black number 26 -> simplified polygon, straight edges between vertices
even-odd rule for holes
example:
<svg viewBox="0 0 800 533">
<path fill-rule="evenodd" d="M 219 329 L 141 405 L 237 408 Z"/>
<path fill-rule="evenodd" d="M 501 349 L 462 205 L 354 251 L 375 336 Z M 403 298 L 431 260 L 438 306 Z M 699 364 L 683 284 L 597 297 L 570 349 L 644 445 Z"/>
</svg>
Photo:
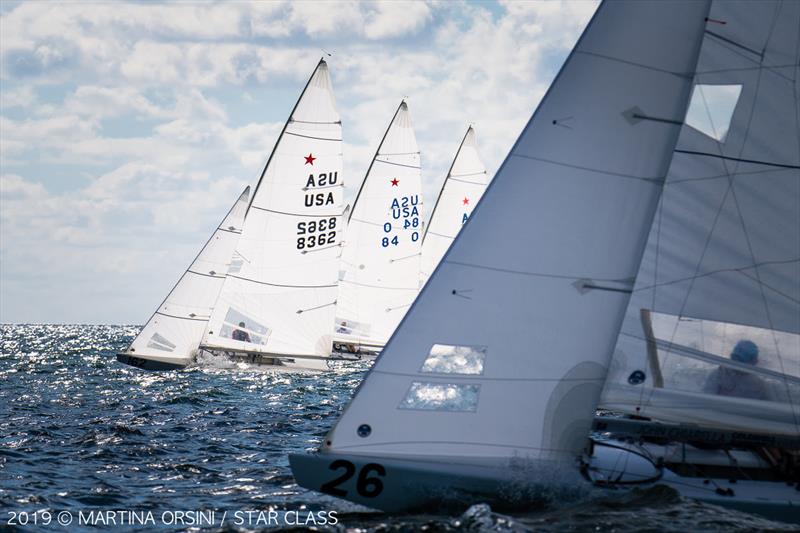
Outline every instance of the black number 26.
<svg viewBox="0 0 800 533">
<path fill-rule="evenodd" d="M 378 476 L 382 477 L 386 475 L 385 469 L 382 465 L 375 463 L 368 463 L 362 467 L 357 479 L 356 488 L 357 493 L 362 497 L 371 498 L 378 496 L 383 491 L 383 484 L 381 480 Z M 356 473 L 356 466 L 351 462 L 343 459 L 339 459 L 334 461 L 329 465 L 329 469 L 334 471 L 344 469 L 344 473 L 340 476 L 324 484 L 320 488 L 321 492 L 340 497 L 346 497 L 347 491 L 337 487 L 349 479 Z M 372 472 L 378 475 L 374 477 L 369 477 Z"/>
</svg>

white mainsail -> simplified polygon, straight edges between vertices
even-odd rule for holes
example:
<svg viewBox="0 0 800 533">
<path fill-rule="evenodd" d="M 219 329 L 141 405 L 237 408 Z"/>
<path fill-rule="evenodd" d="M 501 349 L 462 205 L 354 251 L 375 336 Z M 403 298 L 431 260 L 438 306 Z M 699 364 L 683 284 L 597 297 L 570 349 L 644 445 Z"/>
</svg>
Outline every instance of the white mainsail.
<svg viewBox="0 0 800 533">
<path fill-rule="evenodd" d="M 407 105 L 404 100 L 398 108 L 379 146 L 359 191 L 351 212 L 342 254 L 342 275 L 340 281 L 336 318 L 336 338 L 344 341 L 378 347 L 385 344 L 413 302 L 418 292 L 420 256 L 424 218 L 420 164 L 420 156 Z"/>
<path fill-rule="evenodd" d="M 191 264 L 122 356 L 147 360 L 147 364 L 140 361 L 137 366 L 157 366 L 159 362 L 165 366 L 185 366 L 193 360 L 228 270 L 233 252 L 239 238 L 248 203 L 250 187 L 248 185 Z"/>
<path fill-rule="evenodd" d="M 325 368 L 325 358 L 330 356 L 343 221 L 342 129 L 333 94 L 327 62 L 321 60 L 303 91 L 276 144 L 254 193 L 236 251 L 238 259 L 226 278 L 203 342 L 203 347 L 210 350 L 301 357 L 305 368 Z"/>
<path fill-rule="evenodd" d="M 489 181 L 486 170 L 478 154 L 475 129 L 470 125 L 458 149 L 433 208 L 430 221 L 426 227 L 423 237 L 420 276 L 420 286 L 423 286 L 467 220 L 480 199 Z"/>
<path fill-rule="evenodd" d="M 321 457 L 341 454 L 417 459 L 416 468 L 425 471 L 425 458 L 446 457 L 449 463 L 501 462 L 516 459 L 573 462 L 585 444 L 659 196 L 691 94 L 692 76 L 706 24 L 708 2 L 609 2 L 603 3 L 470 217 L 323 444 Z M 348 494 L 349 498 L 375 505 L 381 502 Z"/>
<path fill-rule="evenodd" d="M 615 352 L 614 362 L 601 404 L 607 408 L 657 419 L 744 431 L 800 435 L 800 125 L 800 47 L 800 2 L 714 2 L 694 78 L 694 91 L 687 123 L 683 126 Z M 750 358 L 735 347 L 742 341 L 750 341 Z M 719 385 L 720 373 L 728 385 Z"/>
</svg>

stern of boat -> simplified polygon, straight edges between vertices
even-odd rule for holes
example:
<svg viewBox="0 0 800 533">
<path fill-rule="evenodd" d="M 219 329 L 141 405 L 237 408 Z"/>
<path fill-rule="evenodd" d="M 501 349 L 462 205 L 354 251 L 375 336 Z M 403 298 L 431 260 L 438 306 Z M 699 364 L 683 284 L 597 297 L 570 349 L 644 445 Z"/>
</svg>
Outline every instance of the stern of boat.
<svg viewBox="0 0 800 533">
<path fill-rule="evenodd" d="M 509 465 L 508 459 L 486 461 L 482 464 L 450 462 L 445 458 L 395 458 L 326 452 L 314 454 L 291 454 L 289 458 L 291 469 L 298 484 L 305 488 L 341 498 L 369 507 L 389 512 L 404 512 L 426 510 L 463 510 L 475 503 L 488 502 L 499 510 L 525 508 L 538 503 L 546 504 L 552 501 L 575 498 L 585 494 L 590 485 L 578 475 L 577 469 L 571 469 L 561 482 L 554 484 L 551 475 L 539 476 L 529 470 L 519 470 Z"/>
</svg>

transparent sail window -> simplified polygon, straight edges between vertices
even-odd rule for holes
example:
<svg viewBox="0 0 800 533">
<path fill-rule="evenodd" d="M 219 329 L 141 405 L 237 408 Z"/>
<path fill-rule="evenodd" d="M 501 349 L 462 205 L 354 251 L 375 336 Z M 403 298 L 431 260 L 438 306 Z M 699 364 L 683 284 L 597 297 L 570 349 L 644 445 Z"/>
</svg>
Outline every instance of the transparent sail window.
<svg viewBox="0 0 800 533">
<path fill-rule="evenodd" d="M 167 339 L 158 333 L 154 333 L 148 342 L 147 347 L 163 351 L 172 352 L 177 346 L 171 342 Z"/>
<path fill-rule="evenodd" d="M 790 403 L 800 397 L 800 335 L 749 326 L 683 317 L 652 312 L 651 317 L 653 342 L 657 350 L 658 365 L 663 378 L 663 387 L 670 389 L 785 403 Z"/>
<path fill-rule="evenodd" d="M 235 253 L 231 261 L 228 271 L 229 274 L 235 274 L 240 272 L 243 266 L 244 261 L 242 257 L 237 253 Z"/>
<path fill-rule="evenodd" d="M 253 344 L 265 345 L 270 333 L 270 329 L 257 322 L 243 313 L 233 308 L 229 308 L 227 312 L 219 336 L 228 338 Z"/>
<path fill-rule="evenodd" d="M 340 335 L 369 336 L 371 328 L 369 324 L 360 323 L 352 320 L 337 318 L 335 320 L 336 327 L 334 332 Z"/>
<path fill-rule="evenodd" d="M 487 350 L 486 346 L 466 346 L 439 344 L 434 344 L 422 366 L 420 372 L 477 375 L 483 375 L 484 366 Z"/>
<path fill-rule="evenodd" d="M 686 124 L 706 135 L 720 142 L 724 142 L 730 126 L 731 120 L 741 93 L 742 85 L 707 85 L 697 84 L 694 88 L 686 118 Z"/>
<path fill-rule="evenodd" d="M 478 404 L 480 385 L 473 385 L 444 383 L 418 382 L 414 381 L 411 385 L 406 395 L 398 407 L 402 409 L 412 409 L 457 412 L 475 412 Z"/>
</svg>

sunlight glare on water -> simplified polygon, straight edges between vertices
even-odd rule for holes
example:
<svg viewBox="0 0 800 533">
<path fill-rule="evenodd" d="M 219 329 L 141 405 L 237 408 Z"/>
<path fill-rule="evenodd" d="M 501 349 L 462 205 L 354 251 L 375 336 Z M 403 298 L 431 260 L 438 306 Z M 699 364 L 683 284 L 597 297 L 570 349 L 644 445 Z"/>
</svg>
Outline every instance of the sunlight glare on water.
<svg viewBox="0 0 800 533">
<path fill-rule="evenodd" d="M 324 373 L 281 373 L 241 364 L 201 361 L 197 366 L 179 371 L 148 373 L 116 362 L 115 354 L 130 342 L 140 328 L 130 326 L 38 325 L 0 325 L 0 512 L 81 509 L 219 510 L 318 509 L 339 511 L 339 528 L 360 531 L 424 529 L 442 531 L 638 531 L 645 529 L 668 531 L 706 530 L 715 531 L 792 530 L 788 526 L 680 498 L 673 491 L 660 487 L 646 491 L 617 494 L 602 493 L 602 497 L 560 508 L 539 510 L 510 516 L 494 513 L 485 504 L 445 516 L 379 514 L 334 498 L 304 490 L 295 484 L 288 465 L 287 453 L 315 450 L 369 367 L 365 362 L 338 363 L 335 371 Z"/>
</svg>

